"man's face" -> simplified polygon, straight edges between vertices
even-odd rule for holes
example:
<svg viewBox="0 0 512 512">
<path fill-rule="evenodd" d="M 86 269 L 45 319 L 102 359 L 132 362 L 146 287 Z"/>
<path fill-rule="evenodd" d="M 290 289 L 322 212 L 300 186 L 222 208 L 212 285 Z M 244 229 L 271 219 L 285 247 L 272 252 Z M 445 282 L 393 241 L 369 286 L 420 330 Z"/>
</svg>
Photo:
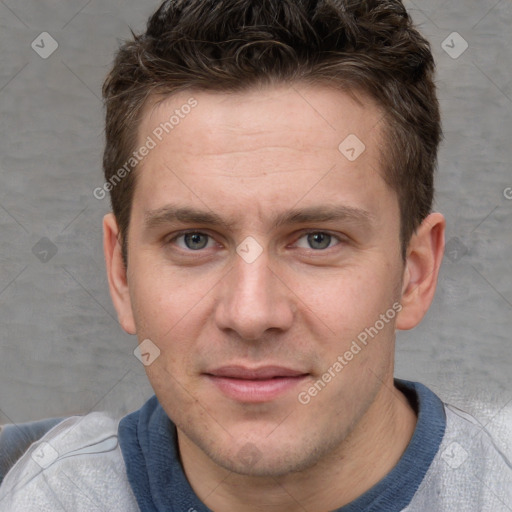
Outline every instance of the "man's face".
<svg viewBox="0 0 512 512">
<path fill-rule="evenodd" d="M 148 339 L 161 350 L 159 356 L 146 370 L 159 401 L 178 428 L 181 443 L 194 444 L 221 466 L 241 473 L 278 475 L 311 466 L 341 443 L 363 417 L 378 416 L 384 406 L 384 387 L 392 385 L 395 319 L 388 311 L 400 298 L 403 269 L 399 236 L 399 209 L 397 197 L 382 178 L 382 113 L 366 98 L 361 104 L 345 93 L 317 86 L 308 88 L 297 85 L 235 94 L 180 93 L 146 109 L 138 137 L 141 145 L 150 137 L 157 143 L 139 166 L 128 238 L 128 279 L 130 303 L 125 309 L 125 328 L 136 331 L 140 341 Z M 198 105 L 187 114 L 159 142 L 155 130 L 193 97 Z"/>
</svg>

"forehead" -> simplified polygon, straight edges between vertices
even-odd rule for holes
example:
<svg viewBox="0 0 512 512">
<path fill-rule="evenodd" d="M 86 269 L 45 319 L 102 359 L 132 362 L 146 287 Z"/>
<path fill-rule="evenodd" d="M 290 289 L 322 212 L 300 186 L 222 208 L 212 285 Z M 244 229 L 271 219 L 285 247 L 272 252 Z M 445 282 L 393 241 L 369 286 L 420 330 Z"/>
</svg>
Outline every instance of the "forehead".
<svg viewBox="0 0 512 512">
<path fill-rule="evenodd" d="M 302 206 L 314 205 L 315 195 L 325 203 L 338 198 L 348 206 L 362 206 L 349 204 L 355 191 L 367 189 L 370 182 L 374 188 L 387 186 L 381 176 L 382 111 L 368 98 L 321 86 L 308 86 L 296 84 L 252 89 L 244 92 L 230 93 L 195 91 L 183 91 L 166 98 L 154 98 L 146 106 L 139 129 L 139 146 L 151 139 L 153 147 L 137 168 L 138 176 L 134 202 L 142 203 L 145 210 L 162 208 L 177 197 L 184 203 L 192 202 L 201 207 L 216 204 L 216 209 L 227 208 L 227 202 L 236 199 L 238 205 L 260 202 L 260 209 L 273 208 L 288 198 L 289 206 L 303 198 Z"/>
<path fill-rule="evenodd" d="M 181 150 L 193 154 L 232 152 L 235 145 L 240 144 L 239 151 L 250 151 L 263 145 L 270 147 L 268 141 L 275 141 L 275 148 L 280 144 L 311 149 L 315 147 L 336 150 L 344 139 L 352 134 L 366 140 L 367 146 L 378 139 L 382 127 L 383 113 L 373 100 L 365 95 L 324 86 L 309 86 L 298 83 L 285 85 L 255 87 L 241 92 L 227 92 L 183 91 L 167 97 L 154 97 L 147 102 L 139 129 L 139 141 L 143 140 L 149 134 L 156 133 L 158 139 L 162 136 L 164 144 L 171 145 L 176 139 L 187 140 L 187 146 Z"/>
</svg>

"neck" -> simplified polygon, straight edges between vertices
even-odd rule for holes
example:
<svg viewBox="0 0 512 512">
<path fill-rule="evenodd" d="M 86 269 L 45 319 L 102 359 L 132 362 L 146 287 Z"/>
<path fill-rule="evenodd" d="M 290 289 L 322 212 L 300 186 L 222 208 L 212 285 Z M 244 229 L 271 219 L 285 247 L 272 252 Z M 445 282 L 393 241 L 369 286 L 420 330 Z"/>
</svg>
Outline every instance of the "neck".
<svg viewBox="0 0 512 512">
<path fill-rule="evenodd" d="M 257 477 L 235 474 L 217 465 L 178 429 L 178 440 L 183 466 L 188 479 L 195 492 L 210 509 L 215 511 L 232 512 L 243 510 L 247 512 L 275 511 L 304 512 L 322 512 L 339 508 L 349 503 L 364 493 L 388 474 L 398 462 L 413 435 L 417 418 L 406 397 L 394 387 L 392 382 L 382 386 L 376 399 L 348 437 L 325 458 L 306 470 L 278 477 Z"/>
</svg>

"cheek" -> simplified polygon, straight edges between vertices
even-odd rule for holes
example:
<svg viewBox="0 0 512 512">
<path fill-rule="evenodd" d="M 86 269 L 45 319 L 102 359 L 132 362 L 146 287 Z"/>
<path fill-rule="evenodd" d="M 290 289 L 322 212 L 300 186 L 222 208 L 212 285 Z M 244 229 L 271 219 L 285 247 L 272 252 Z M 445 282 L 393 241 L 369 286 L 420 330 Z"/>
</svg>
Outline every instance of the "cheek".
<svg viewBox="0 0 512 512">
<path fill-rule="evenodd" d="M 134 261 L 133 275 L 129 283 L 132 297 L 132 302 L 135 306 L 136 315 L 142 322 L 150 319 L 151 325 L 160 323 L 171 325 L 193 308 L 204 295 L 205 284 L 195 282 L 193 278 L 176 272 L 171 272 L 169 265 L 159 265 L 152 261 Z"/>
<path fill-rule="evenodd" d="M 388 266 L 362 265 L 336 269 L 332 272 L 302 277 L 289 277 L 296 283 L 293 288 L 303 305 L 302 309 L 305 317 L 310 319 L 311 323 L 322 324 L 329 335 L 345 340 L 357 335 L 361 330 L 374 324 L 377 319 L 391 307 L 395 299 L 396 279 Z"/>
<path fill-rule="evenodd" d="M 155 361 L 152 365 L 145 367 L 146 374 L 151 385 L 161 404 L 167 413 L 178 427 L 188 430 L 185 425 L 192 423 L 192 420 L 198 421 L 198 416 L 201 416 L 205 408 L 206 404 L 201 402 L 201 396 L 196 394 L 196 383 L 178 371 L 183 365 L 176 366 L 169 361 L 168 354 L 164 354 Z M 198 402 L 202 403 L 202 408 L 197 406 Z"/>
<path fill-rule="evenodd" d="M 139 340 L 149 339 L 158 347 L 168 364 L 172 365 L 174 360 L 179 357 L 179 348 L 185 344 L 177 344 L 171 351 L 171 346 L 183 324 L 191 308 L 185 292 L 186 288 L 172 285 L 166 279 L 151 271 L 137 273 L 137 278 L 130 283 L 130 290 L 134 319 L 137 329 L 137 333 Z"/>
</svg>

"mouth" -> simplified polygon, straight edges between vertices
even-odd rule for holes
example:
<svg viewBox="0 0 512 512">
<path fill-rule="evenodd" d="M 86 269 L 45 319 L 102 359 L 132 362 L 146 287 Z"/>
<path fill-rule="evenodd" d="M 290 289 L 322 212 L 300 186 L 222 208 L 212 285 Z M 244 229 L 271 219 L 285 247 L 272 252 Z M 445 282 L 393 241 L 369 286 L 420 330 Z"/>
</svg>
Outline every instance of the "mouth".
<svg viewBox="0 0 512 512">
<path fill-rule="evenodd" d="M 268 402 L 288 393 L 305 380 L 310 374 L 294 369 L 277 366 L 267 366 L 253 369 L 239 366 L 226 366 L 208 372 L 204 374 L 224 395 L 233 400 L 248 403 L 259 403 Z"/>
</svg>

